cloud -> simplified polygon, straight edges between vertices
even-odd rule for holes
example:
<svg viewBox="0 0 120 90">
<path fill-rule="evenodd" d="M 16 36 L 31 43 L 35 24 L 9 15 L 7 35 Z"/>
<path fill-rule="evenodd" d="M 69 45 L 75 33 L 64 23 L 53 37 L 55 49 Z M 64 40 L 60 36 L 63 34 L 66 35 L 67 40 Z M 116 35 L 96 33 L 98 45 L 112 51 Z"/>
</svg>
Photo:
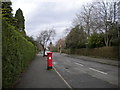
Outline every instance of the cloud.
<svg viewBox="0 0 120 90">
<path fill-rule="evenodd" d="M 66 28 L 71 26 L 71 23 L 75 16 L 75 15 L 81 7 L 83 3 L 86 3 L 86 1 L 91 1 L 89 0 L 11 0 L 13 5 L 12 4 L 13 11 L 14 9 L 13 13 L 15 13 L 18 8 L 21 8 L 25 17 L 25 25 L 26 29 L 25 30 L 27 33 L 27 35 L 32 36 L 33 34 L 34 38 L 41 30 L 47 29 L 53 27 L 56 29 L 56 34 L 57 32 L 56 38 L 59 38 L 64 35 L 62 35 L 65 29 Z"/>
</svg>

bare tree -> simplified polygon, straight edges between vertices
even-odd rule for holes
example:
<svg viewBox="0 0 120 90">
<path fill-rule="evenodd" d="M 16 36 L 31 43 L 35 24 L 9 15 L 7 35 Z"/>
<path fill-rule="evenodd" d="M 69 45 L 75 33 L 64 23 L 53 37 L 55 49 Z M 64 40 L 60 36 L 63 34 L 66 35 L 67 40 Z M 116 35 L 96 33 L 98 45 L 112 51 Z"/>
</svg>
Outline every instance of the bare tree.
<svg viewBox="0 0 120 90">
<path fill-rule="evenodd" d="M 48 41 L 52 41 L 50 40 L 54 39 L 55 33 L 56 35 L 54 28 L 51 29 L 42 31 L 41 31 L 37 38 L 38 43 L 39 42 L 43 49 L 43 56 L 45 56 L 45 53 Z"/>
<path fill-rule="evenodd" d="M 117 24 L 116 19 L 117 13 L 116 6 L 116 2 L 106 2 L 102 1 L 104 2 L 99 2 L 98 4 L 99 6 L 99 10 L 100 14 L 99 12 L 100 15 L 99 15 L 101 19 L 100 20 L 102 21 L 103 27 L 101 27 L 102 29 L 103 34 L 104 32 L 104 39 L 106 46 L 111 46 L 111 42 L 113 38 L 113 33 L 115 32 L 116 22 Z"/>
<path fill-rule="evenodd" d="M 92 28 L 92 13 L 93 5 L 91 4 L 86 4 L 88 5 L 83 5 L 82 11 L 78 14 L 76 15 L 76 19 L 75 17 L 73 24 L 74 22 L 76 24 L 84 27 L 84 29 L 88 35 L 89 36 L 91 32 Z M 75 26 L 76 26 L 76 25 L 75 24 Z"/>
<path fill-rule="evenodd" d="M 83 6 L 83 10 L 78 14 L 76 16 L 76 18 L 75 18 L 73 23 L 79 25 L 83 26 L 85 31 L 86 31 L 88 35 L 89 35 L 95 32 L 99 33 L 103 33 L 104 35 L 104 39 L 106 47 L 107 46 L 111 46 L 111 43 L 113 39 L 113 33 L 114 33 L 116 29 L 115 28 L 117 24 L 116 19 L 117 14 L 117 10 L 116 6 L 117 6 L 115 1 L 114 0 L 109 2 L 105 2 L 104 0 L 100 2 L 96 2 L 90 3 L 88 4 Z"/>
</svg>

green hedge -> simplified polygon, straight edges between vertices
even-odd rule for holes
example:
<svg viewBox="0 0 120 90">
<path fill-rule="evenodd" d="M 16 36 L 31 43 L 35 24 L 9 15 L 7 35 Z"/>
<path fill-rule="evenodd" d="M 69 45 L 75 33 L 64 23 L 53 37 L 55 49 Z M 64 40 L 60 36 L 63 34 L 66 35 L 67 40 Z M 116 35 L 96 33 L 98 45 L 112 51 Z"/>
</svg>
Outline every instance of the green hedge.
<svg viewBox="0 0 120 90">
<path fill-rule="evenodd" d="M 25 39 L 19 32 L 15 30 L 15 28 L 4 21 L 4 18 L 2 24 L 2 35 L 3 33 L 2 38 L 2 79 L 3 79 L 2 81 L 3 85 L 2 83 L 3 88 L 6 88 L 11 87 L 11 86 L 19 76 L 20 74 L 27 66 L 34 57 L 36 53 L 36 47 L 30 42 Z"/>
<path fill-rule="evenodd" d="M 108 47 L 94 48 L 92 49 L 88 48 L 74 49 L 68 49 L 61 51 L 68 54 L 74 54 L 78 55 L 89 56 L 103 58 L 113 59 L 118 60 L 119 56 L 119 47 L 115 46 L 117 47 Z"/>
</svg>

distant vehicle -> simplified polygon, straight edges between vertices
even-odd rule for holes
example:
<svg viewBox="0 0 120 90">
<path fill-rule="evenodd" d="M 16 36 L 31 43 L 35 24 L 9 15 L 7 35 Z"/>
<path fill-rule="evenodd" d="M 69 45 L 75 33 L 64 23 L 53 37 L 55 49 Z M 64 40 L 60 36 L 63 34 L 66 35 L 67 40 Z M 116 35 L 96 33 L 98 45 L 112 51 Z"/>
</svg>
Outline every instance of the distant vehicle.
<svg viewBox="0 0 120 90">
<path fill-rule="evenodd" d="M 46 50 L 45 52 L 45 56 L 47 56 L 47 53 L 51 51 Z"/>
</svg>

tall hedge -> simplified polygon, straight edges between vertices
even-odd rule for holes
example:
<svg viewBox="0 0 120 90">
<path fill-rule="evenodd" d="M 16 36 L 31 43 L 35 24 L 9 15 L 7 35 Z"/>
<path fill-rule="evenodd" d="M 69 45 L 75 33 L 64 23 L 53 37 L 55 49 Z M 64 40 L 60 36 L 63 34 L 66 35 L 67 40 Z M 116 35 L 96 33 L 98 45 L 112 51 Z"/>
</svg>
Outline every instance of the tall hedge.
<svg viewBox="0 0 120 90">
<path fill-rule="evenodd" d="M 9 25 L 3 18 L 2 27 L 2 49 L 3 47 L 2 52 L 2 79 L 3 79 L 2 81 L 3 85 L 2 83 L 3 88 L 6 88 L 11 87 L 11 86 L 19 76 L 20 74 L 26 67 L 33 58 L 35 56 L 36 50 L 35 46 L 30 42 L 25 39 L 17 30 L 15 30 L 14 26 Z"/>
<path fill-rule="evenodd" d="M 107 47 L 93 48 L 88 48 L 74 49 L 67 49 L 62 51 L 63 53 L 72 54 L 78 55 L 89 56 L 101 58 L 105 58 L 109 59 L 118 60 L 119 56 L 119 47 L 115 46 L 113 47 Z"/>
</svg>

